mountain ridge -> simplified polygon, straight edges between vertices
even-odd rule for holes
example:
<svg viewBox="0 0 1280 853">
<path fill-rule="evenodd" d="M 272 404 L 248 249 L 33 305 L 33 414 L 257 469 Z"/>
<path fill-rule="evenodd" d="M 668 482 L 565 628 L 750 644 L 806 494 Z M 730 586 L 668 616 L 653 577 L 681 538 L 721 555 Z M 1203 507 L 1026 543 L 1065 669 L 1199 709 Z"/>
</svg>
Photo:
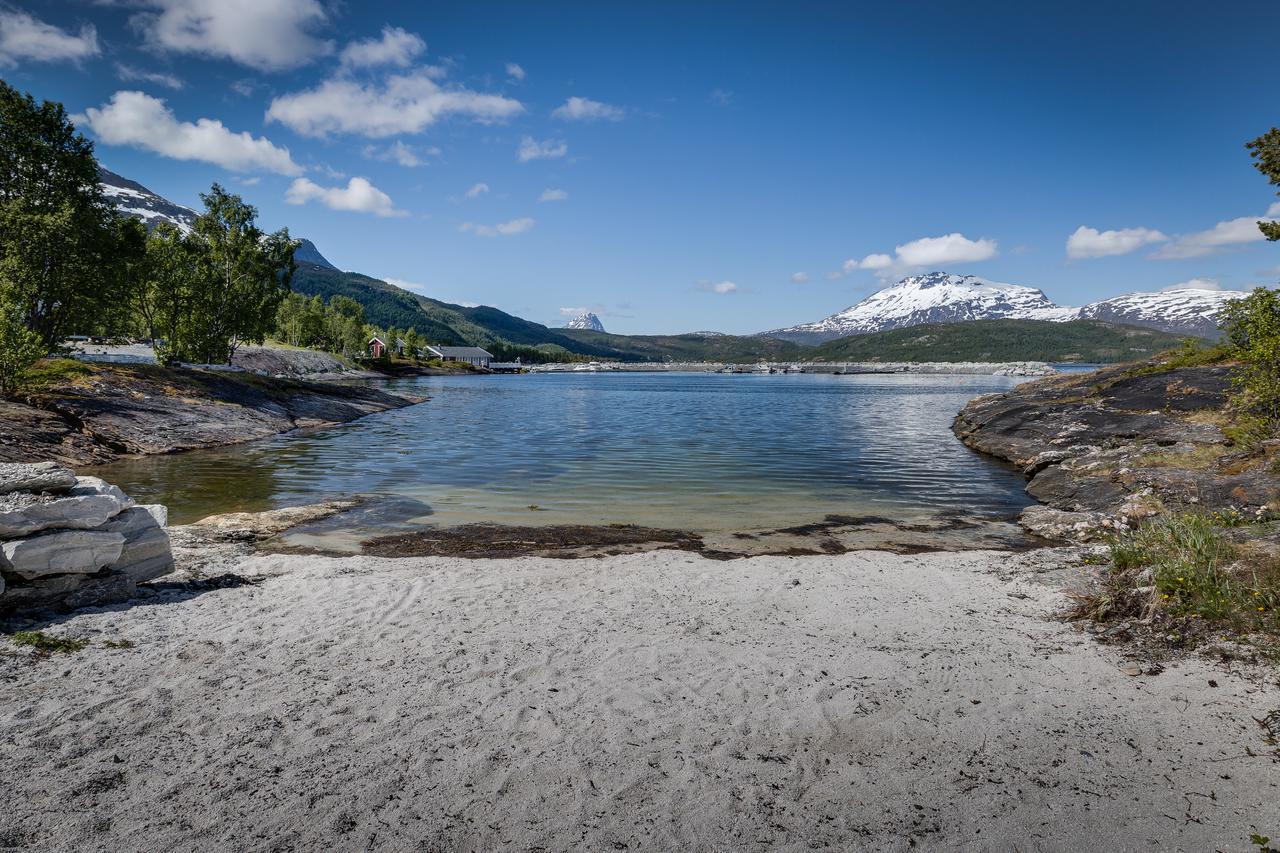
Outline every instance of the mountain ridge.
<svg viewBox="0 0 1280 853">
<path fill-rule="evenodd" d="M 815 322 L 767 331 L 759 334 L 812 345 L 844 337 L 934 323 L 952 323 L 973 320 L 1017 319 L 1060 322 L 1088 319 L 1148 327 L 1163 331 L 1212 338 L 1217 332 L 1217 316 L 1227 301 L 1248 295 L 1244 292 L 1195 289 L 1125 294 L 1076 308 L 1056 305 L 1040 290 L 1020 285 L 990 281 L 976 276 L 934 272 L 905 278 L 874 293 L 855 305 Z"/>
</svg>

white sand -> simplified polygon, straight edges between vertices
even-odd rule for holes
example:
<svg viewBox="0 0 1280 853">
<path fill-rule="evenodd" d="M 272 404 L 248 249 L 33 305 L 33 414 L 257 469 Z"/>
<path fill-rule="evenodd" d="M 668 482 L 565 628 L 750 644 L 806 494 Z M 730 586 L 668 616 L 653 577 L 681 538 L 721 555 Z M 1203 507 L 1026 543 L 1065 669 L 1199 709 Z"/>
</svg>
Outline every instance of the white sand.
<svg viewBox="0 0 1280 853">
<path fill-rule="evenodd" d="M 579 561 L 257 557 L 240 571 L 272 576 L 260 585 L 75 616 L 45 630 L 94 638 L 84 652 L 37 661 L 23 654 L 0 658 L 0 844 L 35 850 L 908 850 L 1244 850 L 1253 830 L 1280 837 L 1280 771 L 1254 719 L 1280 706 L 1280 691 L 1192 660 L 1150 677 L 1125 676 L 1117 653 L 1049 618 L 1061 595 L 1021 571 L 1048 558 L 975 553 L 898 556 L 877 553 L 717 562 L 668 552 Z M 106 639 L 132 639 L 134 649 L 105 649 Z"/>
</svg>

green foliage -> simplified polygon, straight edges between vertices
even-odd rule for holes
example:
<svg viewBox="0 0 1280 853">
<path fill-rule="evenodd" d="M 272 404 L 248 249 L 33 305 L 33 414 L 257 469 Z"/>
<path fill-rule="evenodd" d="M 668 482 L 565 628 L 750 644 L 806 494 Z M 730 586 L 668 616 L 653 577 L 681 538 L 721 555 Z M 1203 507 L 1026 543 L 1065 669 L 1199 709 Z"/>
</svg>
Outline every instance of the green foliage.
<svg viewBox="0 0 1280 853">
<path fill-rule="evenodd" d="M 1224 310 L 1222 323 L 1231 352 L 1240 362 L 1235 378 L 1241 409 L 1263 419 L 1269 432 L 1274 433 L 1280 426 L 1280 292 L 1258 287 L 1248 297 L 1228 303 Z"/>
<path fill-rule="evenodd" d="M 1148 521 L 1136 530 L 1114 537 L 1109 544 L 1112 567 L 1106 606 L 1101 609 L 1103 616 L 1135 616 L 1165 608 L 1177 615 L 1188 615 L 1241 627 L 1277 627 L 1276 612 L 1280 605 L 1280 568 L 1273 557 L 1246 552 L 1223 535 L 1222 526 L 1238 526 L 1248 520 L 1236 517 L 1181 514 Z M 1137 593 L 1149 582 L 1152 591 L 1145 599 Z M 1141 573 L 1150 572 L 1149 580 Z"/>
<path fill-rule="evenodd" d="M 95 365 L 69 358 L 48 358 L 37 362 L 28 369 L 24 375 L 24 387 L 37 389 L 48 386 L 69 384 L 95 373 Z"/>
<path fill-rule="evenodd" d="M 363 354 L 368 338 L 361 305 L 346 297 L 335 295 L 327 306 L 319 295 L 309 298 L 291 291 L 277 309 L 275 337 L 283 342 L 293 346 L 320 349 L 350 357 Z"/>
<path fill-rule="evenodd" d="M 205 209 L 187 236 L 170 227 L 158 227 L 147 242 L 147 273 L 144 292 L 139 298 L 139 312 L 147 317 L 152 336 L 162 341 L 155 350 L 163 362 L 229 363 L 240 342 L 261 342 L 276 328 L 278 308 L 289 292 L 289 284 L 296 267 L 292 257 L 297 244 L 284 229 L 267 235 L 256 226 L 257 210 L 215 183 L 208 194 L 201 194 Z"/>
<path fill-rule="evenodd" d="M 19 308 L 0 302 L 0 397 L 9 397 L 15 394 L 28 378 L 29 370 L 49 350 L 40 336 L 28 329 L 24 322 Z"/>
<path fill-rule="evenodd" d="M 140 256 L 141 244 L 134 229 L 121 225 L 99 187 L 92 143 L 76 132 L 60 103 L 38 102 L 0 80 L 0 302 L 43 342 L 46 350 L 56 347 L 67 335 L 99 330 L 109 318 L 119 318 L 125 299 L 129 264 Z"/>
<path fill-rule="evenodd" d="M 1245 144 L 1255 161 L 1255 168 L 1268 178 L 1270 184 L 1280 187 L 1280 128 L 1273 127 L 1268 132 Z M 1267 222 L 1259 221 L 1258 227 L 1268 240 L 1275 241 L 1280 240 L 1280 222 Z"/>
<path fill-rule="evenodd" d="M 1014 361 L 1029 360 L 1057 362 L 1111 363 L 1146 358 L 1181 344 L 1181 336 L 1154 330 L 1091 320 L 1080 320 L 1060 323 L 1044 321 L 1002 319 L 945 324 L 930 324 L 850 337 L 823 344 L 808 353 L 811 359 L 830 361 Z"/>
<path fill-rule="evenodd" d="M 15 645 L 34 648 L 39 652 L 46 654 L 59 653 L 70 654 L 81 650 L 89 645 L 89 641 L 84 639 L 75 639 L 55 636 L 39 631 L 20 631 L 13 634 L 11 638 Z"/>
</svg>

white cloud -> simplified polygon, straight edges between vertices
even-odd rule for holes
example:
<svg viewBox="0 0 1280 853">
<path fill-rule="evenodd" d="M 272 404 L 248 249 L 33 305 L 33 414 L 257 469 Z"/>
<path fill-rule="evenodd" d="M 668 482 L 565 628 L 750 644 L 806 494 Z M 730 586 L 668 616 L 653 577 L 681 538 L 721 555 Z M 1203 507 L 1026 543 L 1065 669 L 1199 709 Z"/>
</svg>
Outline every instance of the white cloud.
<svg viewBox="0 0 1280 853">
<path fill-rule="evenodd" d="M 697 289 L 719 295 L 725 295 L 733 293 L 738 290 L 738 285 L 731 281 L 726 280 L 721 282 L 713 283 L 709 281 L 702 281 L 697 283 Z"/>
<path fill-rule="evenodd" d="M 425 156 L 437 156 L 441 154 L 441 150 L 435 147 L 417 150 L 398 140 L 392 144 L 387 146 L 367 145 L 362 152 L 366 158 L 396 163 L 405 167 L 418 167 L 426 164 Z"/>
<path fill-rule="evenodd" d="M 568 200 L 569 196 L 566 190 L 555 188 L 548 188 L 542 192 L 538 200 L 540 202 L 546 202 L 563 201 Z"/>
<path fill-rule="evenodd" d="M 293 161 L 287 148 L 279 147 L 263 137 L 253 137 L 248 132 L 234 133 L 216 119 L 201 118 L 194 123 L 178 121 L 162 100 L 137 91 L 117 91 L 109 103 L 100 108 L 88 108 L 85 112 L 85 123 L 102 142 L 109 145 L 127 145 L 148 150 L 174 159 L 212 163 L 233 171 L 269 171 L 291 176 L 302 174 L 303 169 Z"/>
<path fill-rule="evenodd" d="M 342 51 L 339 58 L 342 65 L 349 68 L 359 68 L 386 65 L 401 67 L 408 67 L 417 56 L 425 51 L 427 45 L 420 37 L 401 28 L 384 26 L 381 38 L 372 38 L 349 43 Z"/>
<path fill-rule="evenodd" d="M 599 101 L 574 96 L 569 98 L 564 104 L 552 111 L 552 117 L 568 121 L 589 121 L 600 120 L 619 121 L 625 117 L 625 110 Z"/>
<path fill-rule="evenodd" d="M 1216 279 L 1196 277 L 1179 283 L 1177 283 L 1161 289 L 1166 292 L 1191 289 L 1202 290 L 1211 290 L 1215 291 L 1223 289 L 1221 283 Z"/>
<path fill-rule="evenodd" d="M 483 237 L 508 236 L 526 232 L 533 228 L 536 220 L 526 217 L 495 225 L 480 225 L 472 223 L 465 223 L 459 227 L 460 231 L 473 233 Z"/>
<path fill-rule="evenodd" d="M 718 88 L 716 88 L 709 93 L 708 100 L 713 103 L 717 104 L 721 106 L 726 106 L 733 102 L 735 96 L 734 92 Z"/>
<path fill-rule="evenodd" d="M 1266 240 L 1258 227 L 1258 221 L 1274 221 L 1280 217 L 1280 203 L 1272 205 L 1264 217 L 1246 216 L 1220 222 L 1208 230 L 1178 237 L 1172 243 L 1151 254 L 1152 259 L 1177 260 L 1204 256 L 1228 249 L 1235 246 Z"/>
<path fill-rule="evenodd" d="M 1081 226 L 1067 238 L 1066 249 L 1067 256 L 1072 259 L 1085 259 L 1128 254 L 1146 245 L 1167 241 L 1168 237 L 1160 231 L 1141 227 L 1102 231 L 1086 226 Z"/>
<path fill-rule="evenodd" d="M 318 201 L 333 210 L 372 213 L 380 217 L 403 216 L 407 212 L 396 209 L 390 197 L 362 177 L 352 177 L 346 187 L 323 187 L 305 178 L 296 179 L 286 192 L 285 201 L 290 204 L 301 205 L 313 201 Z"/>
<path fill-rule="evenodd" d="M 576 317 L 588 313 L 594 313 L 591 308 L 583 307 L 562 307 L 558 309 L 561 316 Z"/>
<path fill-rule="evenodd" d="M 138 81 L 148 82 L 177 90 L 184 88 L 184 82 L 172 74 L 157 72 L 150 72 L 121 63 L 116 63 L 115 67 L 117 75 L 121 80 L 129 82 Z"/>
<path fill-rule="evenodd" d="M 859 262 L 859 267 L 863 269 L 872 270 L 881 270 L 889 268 L 893 263 L 893 258 L 886 254 L 869 254 Z"/>
<path fill-rule="evenodd" d="M 485 183 L 481 182 L 475 184 L 466 191 L 465 196 L 468 198 L 476 198 L 490 191 L 490 187 Z"/>
<path fill-rule="evenodd" d="M 793 283 L 800 284 L 806 283 L 810 281 L 810 275 L 806 272 L 795 272 L 790 277 L 790 279 Z"/>
<path fill-rule="evenodd" d="M 379 138 L 405 133 L 417 133 L 450 114 L 464 116 L 483 122 L 500 121 L 524 111 L 521 102 L 503 96 L 480 93 L 459 87 L 447 88 L 435 81 L 442 73 L 438 68 L 423 68 L 407 74 L 390 76 L 383 85 L 363 85 L 345 78 L 328 79 L 312 89 L 277 97 L 270 103 L 265 120 L 279 122 L 304 135 L 322 137 L 335 132 L 351 133 L 373 138 Z"/>
<path fill-rule="evenodd" d="M 134 21 L 152 43 L 172 51 L 229 59 L 260 70 L 271 71 L 297 67 L 332 51 L 332 43 L 314 37 L 314 31 L 329 20 L 324 7 L 318 0 L 140 0 L 139 4 L 148 10 L 136 16 Z"/>
<path fill-rule="evenodd" d="M 521 141 L 517 153 L 519 162 L 527 162 L 538 159 L 546 159 L 559 158 L 565 156 L 568 150 L 567 144 L 562 140 L 549 139 L 540 141 L 528 136 L 524 136 Z"/>
<path fill-rule="evenodd" d="M 519 64 L 512 62 L 507 62 L 505 68 L 506 74 L 512 79 L 516 81 L 524 81 L 526 77 L 526 72 Z"/>
<path fill-rule="evenodd" d="M 98 55 L 100 51 L 96 30 L 92 24 L 83 24 L 77 35 L 44 22 L 23 11 L 0 7 L 0 65 L 11 66 L 22 60 L 42 62 L 63 61 L 77 62 Z"/>
<path fill-rule="evenodd" d="M 975 262 L 989 259 L 997 254 L 997 243 L 988 239 L 970 240 L 958 232 L 942 236 L 920 239 L 895 247 L 896 263 L 904 268 L 931 267 L 939 267 L 951 264 Z"/>
</svg>

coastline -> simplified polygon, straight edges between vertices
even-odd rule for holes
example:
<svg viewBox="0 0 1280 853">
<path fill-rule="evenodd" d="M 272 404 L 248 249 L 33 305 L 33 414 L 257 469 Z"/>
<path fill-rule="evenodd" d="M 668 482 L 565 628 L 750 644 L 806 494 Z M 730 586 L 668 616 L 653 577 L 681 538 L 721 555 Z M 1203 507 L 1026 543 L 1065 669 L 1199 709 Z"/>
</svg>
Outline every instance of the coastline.
<svg viewBox="0 0 1280 853">
<path fill-rule="evenodd" d="M 1248 670 L 1191 659 L 1135 670 L 1118 654 L 1055 618 L 1075 552 L 1046 549 L 1019 555 L 984 552 L 896 555 L 874 552 L 720 562 L 681 552 L 653 552 L 581 561 L 331 558 L 272 555 L 242 559 L 220 582 L 158 581 L 151 601 L 78 613 L 33 626 L 90 640 L 87 649 L 50 658 L 18 651 L 0 657 L 0 714 L 11 734 L 2 749 L 8 774 L 0 836 L 43 849 L 208 848 L 411 846 L 424 841 L 438 849 L 912 849 L 1110 849 L 1148 846 L 1168 850 L 1238 849 L 1280 821 L 1273 749 L 1258 721 L 1280 705 L 1280 689 Z M 51 773 L 79 784 L 47 786 Z"/>
</svg>

